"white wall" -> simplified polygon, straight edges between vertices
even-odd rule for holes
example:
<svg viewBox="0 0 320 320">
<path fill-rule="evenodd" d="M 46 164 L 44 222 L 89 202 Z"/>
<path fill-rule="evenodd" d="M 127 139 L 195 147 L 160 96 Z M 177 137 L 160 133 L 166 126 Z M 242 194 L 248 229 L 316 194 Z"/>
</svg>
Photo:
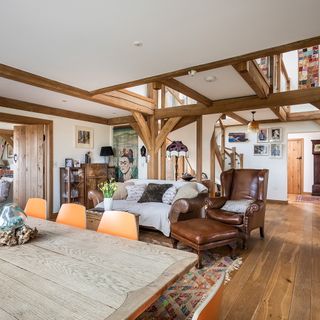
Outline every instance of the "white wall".
<svg viewBox="0 0 320 320">
<path fill-rule="evenodd" d="M 259 125 L 263 128 L 279 127 L 283 128 L 283 157 L 280 159 L 272 159 L 268 156 L 253 156 L 253 145 L 257 143 L 257 135 L 253 133 L 248 133 L 245 126 L 227 128 L 226 133 L 226 147 L 236 147 L 238 153 L 244 153 L 244 168 L 262 168 L 269 169 L 268 199 L 287 201 L 287 146 L 288 134 L 302 132 L 316 132 L 320 133 L 320 126 L 310 120 L 305 122 L 297 122 L 270 124 Z M 229 132 L 246 132 L 248 140 L 247 142 L 239 143 L 230 143 L 227 141 Z"/>
<path fill-rule="evenodd" d="M 320 139 L 320 132 L 315 132 L 311 133 L 302 133 L 288 134 L 288 139 L 304 139 L 304 179 L 303 192 L 311 193 L 312 191 L 312 187 L 314 179 L 314 161 L 312 153 L 312 144 L 311 140 L 316 140 Z"/>
<path fill-rule="evenodd" d="M 59 168 L 64 166 L 65 158 L 72 158 L 84 162 L 85 152 L 92 151 L 92 162 L 97 163 L 105 162 L 103 158 L 99 156 L 101 147 L 103 146 L 110 145 L 111 141 L 110 126 L 88 122 L 46 115 L 24 111 L 8 109 L 9 108 L 0 107 L 0 112 L 39 118 L 53 121 L 53 150 L 54 162 L 53 185 L 53 211 L 56 212 L 59 210 L 60 198 Z M 90 150 L 75 147 L 75 126 L 83 126 L 93 128 L 94 132 L 94 148 Z"/>
</svg>

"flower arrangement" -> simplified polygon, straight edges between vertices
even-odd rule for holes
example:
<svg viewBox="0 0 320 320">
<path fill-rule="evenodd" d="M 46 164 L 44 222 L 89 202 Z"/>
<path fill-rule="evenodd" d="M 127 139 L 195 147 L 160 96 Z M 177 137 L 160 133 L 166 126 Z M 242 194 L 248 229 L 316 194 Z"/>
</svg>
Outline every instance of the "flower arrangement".
<svg viewBox="0 0 320 320">
<path fill-rule="evenodd" d="M 103 192 L 104 198 L 112 198 L 114 194 L 117 189 L 117 185 L 114 178 L 110 178 L 112 179 L 106 181 L 99 184 L 98 185 L 99 189 Z"/>
</svg>

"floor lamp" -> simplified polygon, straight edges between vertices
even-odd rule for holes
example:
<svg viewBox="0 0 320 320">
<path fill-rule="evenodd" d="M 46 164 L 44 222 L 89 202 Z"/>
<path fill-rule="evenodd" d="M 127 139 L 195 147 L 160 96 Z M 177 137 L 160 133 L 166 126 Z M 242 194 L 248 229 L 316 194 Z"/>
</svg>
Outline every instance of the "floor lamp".
<svg viewBox="0 0 320 320">
<path fill-rule="evenodd" d="M 181 157 L 188 157 L 188 147 L 183 144 L 182 141 L 174 141 L 167 147 L 166 152 L 167 159 L 168 158 L 172 158 L 170 157 L 175 156 L 175 180 L 179 179 L 178 178 L 178 158 Z"/>
</svg>

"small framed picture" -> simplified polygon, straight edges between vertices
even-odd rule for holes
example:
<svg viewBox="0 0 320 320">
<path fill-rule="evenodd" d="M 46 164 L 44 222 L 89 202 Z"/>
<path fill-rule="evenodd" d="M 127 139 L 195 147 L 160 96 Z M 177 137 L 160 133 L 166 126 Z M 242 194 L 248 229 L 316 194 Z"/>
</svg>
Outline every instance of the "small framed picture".
<svg viewBox="0 0 320 320">
<path fill-rule="evenodd" d="M 80 168 L 81 164 L 80 165 L 80 160 L 74 160 L 73 163 L 75 168 Z"/>
<path fill-rule="evenodd" d="M 13 153 L 13 149 L 12 145 L 8 144 L 7 145 L 7 158 L 13 158 L 14 154 Z"/>
<path fill-rule="evenodd" d="M 73 167 L 74 166 L 73 159 L 69 158 L 66 158 L 65 161 L 65 165 L 66 169 L 68 167 Z"/>
<path fill-rule="evenodd" d="M 315 154 L 319 154 L 320 152 L 320 144 L 314 144 L 314 148 L 313 153 Z"/>
<path fill-rule="evenodd" d="M 257 134 L 257 143 L 267 143 L 269 141 L 268 134 L 268 129 L 266 128 L 262 128 L 261 130 L 260 128 Z"/>
<path fill-rule="evenodd" d="M 260 144 L 256 144 L 252 147 L 254 148 L 253 153 L 256 156 L 267 156 L 268 154 L 268 145 L 266 144 L 258 145 Z"/>
<path fill-rule="evenodd" d="M 242 132 L 237 132 L 239 133 L 229 133 L 228 136 L 228 141 L 229 143 L 234 142 L 245 142 L 249 140 L 246 137 L 246 133 Z"/>
<path fill-rule="evenodd" d="M 281 144 L 276 143 L 272 143 L 270 146 L 270 158 L 282 158 L 283 150 L 283 145 Z"/>
<path fill-rule="evenodd" d="M 76 126 L 75 129 L 75 147 L 80 148 L 93 149 L 93 128 L 84 127 Z"/>
<path fill-rule="evenodd" d="M 280 142 L 282 141 L 283 129 L 278 127 L 276 128 L 270 128 L 270 142 Z"/>
</svg>

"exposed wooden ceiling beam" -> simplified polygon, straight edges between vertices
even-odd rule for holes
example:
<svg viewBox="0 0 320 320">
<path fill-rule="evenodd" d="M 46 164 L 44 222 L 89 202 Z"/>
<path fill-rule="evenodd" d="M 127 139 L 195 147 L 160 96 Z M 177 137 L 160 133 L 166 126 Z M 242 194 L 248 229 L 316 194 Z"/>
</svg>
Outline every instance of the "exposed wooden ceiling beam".
<svg viewBox="0 0 320 320">
<path fill-rule="evenodd" d="M 4 129 L 0 129 L 0 135 L 3 134 L 4 135 L 13 136 L 14 131 L 12 130 Z"/>
<path fill-rule="evenodd" d="M 320 109 L 319 111 L 301 112 L 296 112 L 288 114 L 287 120 L 290 121 L 301 121 L 316 120 L 320 120 Z"/>
<path fill-rule="evenodd" d="M 122 89 L 165 79 L 178 77 L 180 76 L 187 75 L 190 70 L 195 70 L 199 72 L 234 64 L 251 60 L 263 57 L 282 53 L 319 44 L 320 42 L 320 36 L 314 37 L 289 43 L 245 54 L 221 60 L 216 61 L 181 69 L 171 72 L 161 74 L 127 82 L 105 87 L 91 92 L 95 94 L 104 93 L 110 91 Z"/>
<path fill-rule="evenodd" d="M 197 104 L 161 109 L 155 110 L 155 115 L 156 119 L 168 118 L 178 116 L 193 116 L 217 113 L 225 113 L 246 110 L 251 110 L 281 106 L 286 105 L 291 105 L 307 103 L 311 103 L 319 100 L 320 88 L 312 88 L 308 89 L 294 90 L 291 91 L 274 93 L 270 94 L 268 98 L 264 99 L 260 99 L 259 97 L 255 96 L 227 99 L 213 101 L 211 106 L 207 107 L 201 104 Z"/>
<path fill-rule="evenodd" d="M 286 121 L 287 119 L 287 113 L 283 107 L 271 107 L 270 110 L 277 116 L 280 121 Z"/>
<path fill-rule="evenodd" d="M 233 112 L 229 112 L 225 114 L 227 115 L 227 116 L 241 123 L 242 124 L 246 125 L 250 122 L 237 114 Z"/>
<path fill-rule="evenodd" d="M 107 125 L 108 123 L 107 118 L 99 117 L 82 113 L 70 111 L 68 110 L 41 105 L 27 102 L 8 98 L 0 97 L 0 106 L 12 109 L 20 110 L 38 113 L 50 115 L 67 118 L 72 119 L 80 120 Z"/>
<path fill-rule="evenodd" d="M 145 142 L 146 147 L 150 153 L 151 147 L 151 132 L 149 127 L 148 126 L 147 122 L 144 118 L 142 114 L 138 112 L 132 112 L 133 116 L 137 123 L 140 129 L 141 133 L 143 137 L 143 141 Z"/>
<path fill-rule="evenodd" d="M 181 119 L 181 117 L 177 117 L 173 118 L 170 118 L 164 125 L 156 138 L 155 151 L 156 153 L 160 149 L 162 145 L 165 141 L 168 135 Z"/>
<path fill-rule="evenodd" d="M 177 124 L 171 131 L 174 131 L 184 127 L 196 121 L 197 119 L 198 118 L 194 116 L 192 117 L 185 117 L 180 120 Z"/>
<path fill-rule="evenodd" d="M 235 69 L 248 84 L 251 87 L 258 97 L 262 98 L 266 98 L 269 95 L 270 91 L 270 86 L 269 82 L 261 70 L 256 62 L 252 60 L 244 62 L 242 62 L 232 65 Z"/>
<path fill-rule="evenodd" d="M 315 120 L 316 123 L 320 125 L 320 120 Z"/>
<path fill-rule="evenodd" d="M 107 119 L 107 124 L 111 126 L 113 126 L 127 124 L 135 123 L 136 121 L 133 116 L 125 116 L 123 117 L 119 117 L 111 118 Z"/>
<path fill-rule="evenodd" d="M 315 101 L 317 102 L 313 102 L 312 105 L 319 109 L 320 109 L 320 101 Z"/>
<path fill-rule="evenodd" d="M 17 115 L 15 114 L 4 113 L 0 112 L 0 118 L 2 122 L 6 122 L 16 124 L 46 124 L 50 125 L 54 122 L 51 120 L 43 119 L 31 117 Z"/>
<path fill-rule="evenodd" d="M 103 95 L 98 95 L 93 97 L 89 91 L 84 90 L 59 82 L 46 78 L 21 70 L 2 64 L 0 64 L 0 75 L 1 77 L 16 81 L 63 94 L 79 98 L 109 106 L 129 111 L 137 111 L 148 114 L 153 114 L 153 109 L 145 105 L 150 103 L 144 99 L 131 96 L 133 95 L 125 92 L 120 92 L 126 97 L 114 97 L 114 94 L 111 94 L 111 98 L 106 97 Z M 140 101 L 137 104 L 137 98 Z"/>
<path fill-rule="evenodd" d="M 175 79 L 171 78 L 172 79 L 166 79 L 161 81 L 164 85 L 173 89 L 205 105 L 211 105 L 212 101 L 208 98 L 189 87 L 179 81 Z"/>
</svg>

